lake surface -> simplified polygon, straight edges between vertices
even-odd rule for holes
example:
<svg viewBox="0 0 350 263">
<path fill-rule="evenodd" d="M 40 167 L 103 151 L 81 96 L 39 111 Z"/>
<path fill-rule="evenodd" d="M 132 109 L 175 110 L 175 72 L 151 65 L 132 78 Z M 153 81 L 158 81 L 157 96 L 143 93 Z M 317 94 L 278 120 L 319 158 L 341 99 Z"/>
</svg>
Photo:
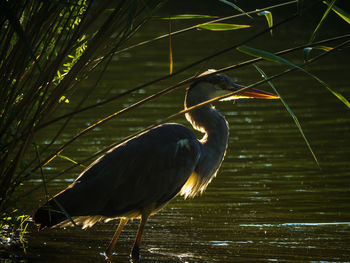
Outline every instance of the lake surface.
<svg viewBox="0 0 350 263">
<path fill-rule="evenodd" d="M 141 248 L 142 262 L 265 262 L 269 261 L 288 262 L 350 262 L 350 111 L 325 88 L 302 72 L 294 72 L 272 82 L 296 115 L 320 163 L 319 169 L 292 119 L 279 100 L 246 100 L 215 104 L 230 124 L 230 138 L 227 154 L 219 172 L 202 196 L 192 199 L 176 198 L 157 214 L 150 218 L 146 227 Z M 29 230 L 27 254 L 20 260 L 32 262 L 105 262 L 103 253 L 114 233 L 117 221 L 100 223 L 85 231 L 78 231 L 73 228 L 48 230 L 37 232 L 32 225 Z M 61 153 L 75 160 L 81 160 L 111 144 L 156 122 L 182 109 L 185 86 L 176 91 L 144 105 L 107 123 L 81 138 Z M 91 95 L 86 106 L 139 85 L 168 73 L 168 39 L 147 46 L 133 49 L 114 58 L 103 80 Z M 58 146 L 83 128 L 145 97 L 207 68 L 222 68 L 251 58 L 236 51 L 231 51 L 180 75 L 139 91 L 126 99 L 115 101 L 104 106 L 78 115 L 58 141 Z M 195 31 L 174 37 L 173 41 L 175 70 L 237 42 L 264 28 L 266 22 L 262 19 L 254 22 L 254 28 L 237 31 L 216 33 L 203 31 Z M 350 95 L 349 84 L 350 56 L 349 47 L 306 68 L 348 99 Z M 303 22 L 294 22 L 286 27 L 274 31 L 274 37 L 264 36 L 248 44 L 253 47 L 274 51 L 282 50 L 306 42 L 310 32 L 303 32 Z M 128 223 L 117 243 L 114 259 L 118 262 L 128 262 L 130 250 L 137 231 L 138 220 Z M 260 80 L 260 76 L 252 66 L 226 72 L 236 82 L 247 85 Z M 167 32 L 167 21 L 154 21 L 132 40 L 138 42 Z M 53 195 L 71 183 L 83 168 L 77 168 L 49 183 L 49 191 Z M 44 192 L 41 188 L 25 200 L 24 204 L 31 214 L 44 200 Z M 74 104 L 92 84 L 97 74 L 93 74 L 70 99 L 70 103 L 58 115 L 71 110 Z M 62 159 L 57 159 L 44 169 L 47 179 L 72 164 Z M 269 76 L 283 71 L 286 67 L 268 62 L 258 64 Z M 286 57 L 296 63 L 302 63 L 302 51 Z M 47 135 L 53 136 L 58 126 L 42 135 L 41 144 L 45 143 Z M 174 30 L 184 28 L 189 22 L 175 22 Z M 33 179 L 24 191 L 40 183 L 39 177 Z M 188 125 L 183 116 L 172 121 Z M 270 87 L 266 84 L 258 88 L 271 91 Z"/>
</svg>

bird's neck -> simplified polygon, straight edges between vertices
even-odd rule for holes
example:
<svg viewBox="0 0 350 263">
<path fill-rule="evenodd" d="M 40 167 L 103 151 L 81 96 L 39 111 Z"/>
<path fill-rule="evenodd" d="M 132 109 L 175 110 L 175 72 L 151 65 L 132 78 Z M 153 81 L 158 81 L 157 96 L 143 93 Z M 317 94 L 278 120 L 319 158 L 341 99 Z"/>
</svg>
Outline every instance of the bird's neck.
<svg viewBox="0 0 350 263">
<path fill-rule="evenodd" d="M 201 155 L 200 162 L 207 162 L 213 165 L 201 165 L 198 167 L 202 167 L 203 171 L 198 171 L 202 176 L 209 177 L 214 176 L 224 158 L 228 142 L 229 133 L 228 124 L 224 116 L 210 104 L 208 104 L 186 113 L 186 117 L 195 129 L 200 131 L 205 134 L 201 141 L 203 148 Z M 193 98 L 187 93 L 185 101 L 185 109 L 191 107 L 209 99 L 209 98 L 197 96 Z"/>
</svg>

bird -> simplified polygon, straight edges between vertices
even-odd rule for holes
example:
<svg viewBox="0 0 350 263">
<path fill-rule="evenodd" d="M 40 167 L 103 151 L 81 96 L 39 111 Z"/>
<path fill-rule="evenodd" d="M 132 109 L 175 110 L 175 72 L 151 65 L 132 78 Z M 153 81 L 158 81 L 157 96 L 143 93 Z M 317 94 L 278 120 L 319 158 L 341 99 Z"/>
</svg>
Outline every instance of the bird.
<svg viewBox="0 0 350 263">
<path fill-rule="evenodd" d="M 194 197 L 204 191 L 217 173 L 225 156 L 229 137 L 229 126 L 225 118 L 210 102 L 189 111 L 184 115 L 194 129 L 204 134 L 201 139 L 197 139 L 193 131 L 183 125 L 175 123 L 168 123 L 159 125 L 128 140 L 114 147 L 89 165 L 77 178 L 73 183 L 53 197 L 36 211 L 33 217 L 35 223 L 40 229 L 58 226 L 62 227 L 74 224 L 81 225 L 83 229 L 93 226 L 96 222 L 119 219 L 119 224 L 105 252 L 106 256 L 111 257 L 118 238 L 129 219 L 140 219 L 138 231 L 130 255 L 131 259 L 139 259 L 141 239 L 147 219 L 159 211 L 171 200 L 178 195 L 187 198 Z M 186 91 L 184 106 L 187 109 L 216 97 L 237 91 L 245 87 L 233 82 L 228 76 L 213 69 L 209 69 L 195 78 Z M 277 99 L 278 95 L 255 89 L 246 89 L 223 100 L 246 98 Z"/>
</svg>

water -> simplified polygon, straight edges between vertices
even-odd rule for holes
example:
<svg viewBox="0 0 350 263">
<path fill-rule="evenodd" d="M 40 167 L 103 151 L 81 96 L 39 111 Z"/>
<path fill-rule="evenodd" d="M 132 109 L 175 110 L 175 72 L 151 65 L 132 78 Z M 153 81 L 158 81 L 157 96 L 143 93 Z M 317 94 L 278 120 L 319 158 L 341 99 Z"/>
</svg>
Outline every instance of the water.
<svg viewBox="0 0 350 263">
<path fill-rule="evenodd" d="M 350 262 L 350 176 L 349 169 L 350 149 L 349 145 L 350 111 L 325 88 L 301 72 L 296 72 L 273 82 L 297 116 L 320 164 L 320 169 L 315 163 L 292 119 L 279 100 L 242 100 L 235 103 L 217 103 L 216 107 L 224 113 L 230 125 L 230 140 L 225 160 L 218 175 L 201 197 L 187 200 L 176 198 L 161 211 L 150 219 L 146 227 L 141 248 L 142 262 L 292 262 Z M 27 254 L 18 258 L 32 262 L 105 262 L 103 252 L 114 233 L 117 221 L 98 224 L 84 232 L 73 229 L 53 229 L 37 232 L 32 225 L 29 229 Z M 145 105 L 112 121 L 83 137 L 64 151 L 63 155 L 79 160 L 183 108 L 184 87 L 177 91 Z M 104 79 L 88 100 L 87 105 L 161 76 L 167 73 L 167 39 L 147 47 L 136 49 L 114 59 Z M 210 68 L 220 68 L 249 58 L 233 51 L 172 79 L 162 82 L 137 92 L 125 101 L 115 101 L 97 109 L 80 114 L 70 125 L 57 143 L 61 144 L 84 127 L 124 107 L 197 72 Z M 182 35 L 174 39 L 174 52 L 175 70 L 251 34 L 249 30 L 225 33 L 195 32 Z M 348 78 L 350 53 L 348 48 L 307 68 L 313 73 L 320 77 L 332 87 L 349 99 Z M 264 37 L 251 44 L 269 50 L 278 50 L 296 45 L 295 38 L 302 42 L 308 39 L 308 32 L 302 33 L 303 25 L 299 24 L 297 28 L 274 31 L 274 38 Z M 117 244 L 114 259 L 119 262 L 129 262 L 129 255 L 139 222 L 135 220 L 127 224 Z M 240 84 L 250 84 L 261 78 L 252 66 L 226 73 Z M 69 184 L 83 168 L 78 168 L 49 183 L 50 194 L 56 193 Z M 24 203 L 30 214 L 43 202 L 44 196 L 42 188 L 26 199 Z M 43 170 L 48 178 L 71 164 L 62 159 L 57 159 Z M 266 62 L 259 65 L 270 75 L 276 73 L 286 67 Z M 136 36 L 135 42 L 154 36 L 154 25 L 150 24 L 143 33 Z M 81 94 L 79 91 L 61 113 L 69 112 Z M 82 84 L 83 88 L 89 87 L 94 81 L 94 75 Z M 39 178 L 33 178 L 27 189 L 40 183 Z M 156 21 L 158 30 L 166 30 L 167 26 Z M 183 117 L 173 121 L 187 124 Z M 52 136 L 57 128 L 53 127 L 48 133 Z M 181 21 L 175 24 L 182 29 Z M 260 89 L 270 90 L 266 85 Z M 302 57 L 299 52 L 295 56 Z"/>
</svg>

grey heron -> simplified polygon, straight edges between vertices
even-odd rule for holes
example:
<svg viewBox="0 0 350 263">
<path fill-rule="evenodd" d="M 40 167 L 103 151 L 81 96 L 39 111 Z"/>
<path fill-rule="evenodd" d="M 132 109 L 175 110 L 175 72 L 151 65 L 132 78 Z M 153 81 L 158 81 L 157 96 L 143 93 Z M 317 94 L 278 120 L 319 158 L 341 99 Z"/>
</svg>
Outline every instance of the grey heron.
<svg viewBox="0 0 350 263">
<path fill-rule="evenodd" d="M 66 212 L 78 224 L 82 224 L 84 229 L 102 220 L 120 219 L 119 225 L 106 251 L 106 256 L 111 255 L 122 229 L 131 218 L 140 218 L 140 224 L 131 253 L 131 258 L 139 258 L 139 249 L 142 235 L 147 219 L 158 211 L 176 196 L 193 197 L 204 191 L 216 174 L 224 158 L 228 143 L 229 133 L 228 123 L 223 115 L 209 103 L 186 113 L 186 117 L 193 127 L 205 135 L 199 141 L 191 130 L 182 125 L 174 123 L 163 124 L 132 138 L 125 142 L 114 147 L 87 167 L 73 183 L 55 196 L 35 212 L 34 219 L 36 224 L 40 225 L 40 229 L 47 227 L 68 225 L 71 221 L 66 218 Z M 217 73 L 213 70 L 208 70 L 199 76 L 186 91 L 185 109 L 218 96 L 243 88 L 223 73 Z M 279 98 L 275 94 L 251 89 L 240 92 L 236 98 Z"/>
</svg>

